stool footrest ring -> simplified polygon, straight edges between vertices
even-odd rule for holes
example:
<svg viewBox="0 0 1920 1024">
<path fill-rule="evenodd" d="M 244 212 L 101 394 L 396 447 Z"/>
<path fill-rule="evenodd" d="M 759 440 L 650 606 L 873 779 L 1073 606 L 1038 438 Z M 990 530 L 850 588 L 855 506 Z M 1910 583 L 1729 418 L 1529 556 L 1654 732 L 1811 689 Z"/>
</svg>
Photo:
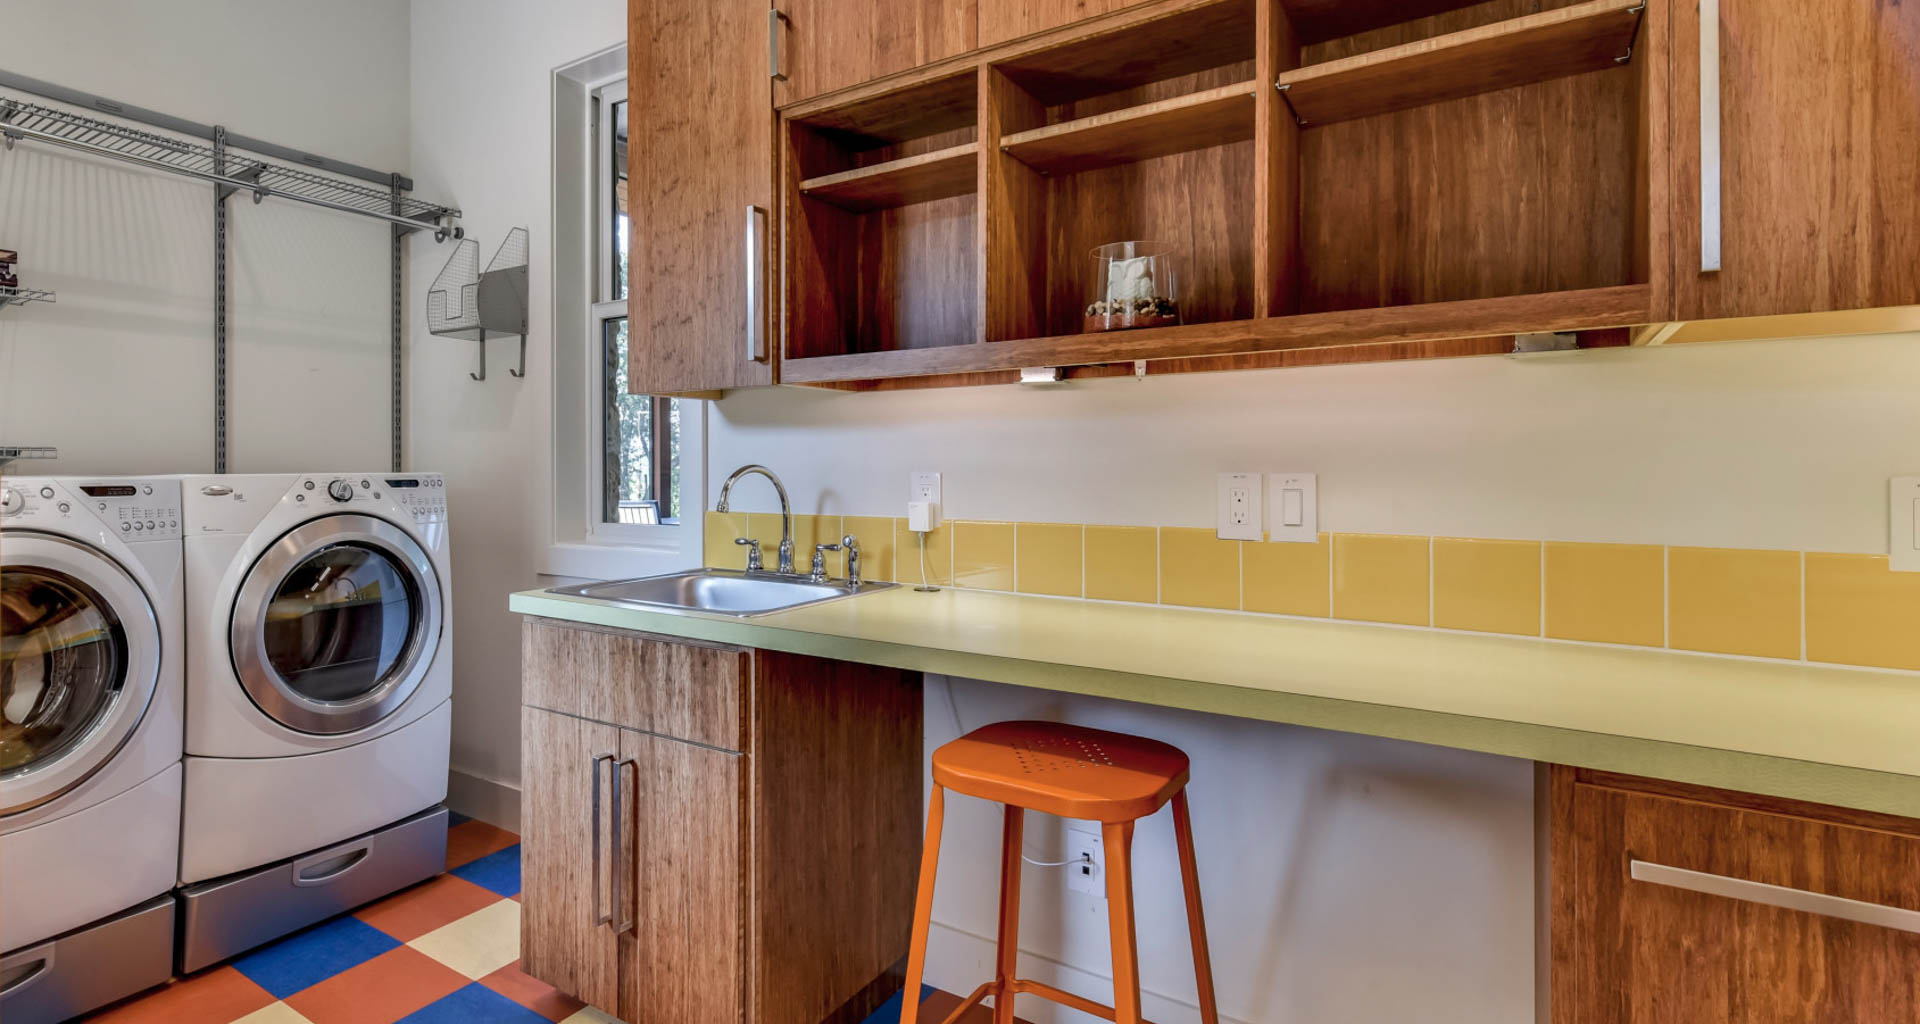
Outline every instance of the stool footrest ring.
<svg viewBox="0 0 1920 1024">
<path fill-rule="evenodd" d="M 982 1001 L 984 997 L 992 992 L 995 987 L 994 983 L 988 982 L 981 985 L 945 1018 L 942 1024 L 955 1024 L 971 1010 Z"/>
</svg>

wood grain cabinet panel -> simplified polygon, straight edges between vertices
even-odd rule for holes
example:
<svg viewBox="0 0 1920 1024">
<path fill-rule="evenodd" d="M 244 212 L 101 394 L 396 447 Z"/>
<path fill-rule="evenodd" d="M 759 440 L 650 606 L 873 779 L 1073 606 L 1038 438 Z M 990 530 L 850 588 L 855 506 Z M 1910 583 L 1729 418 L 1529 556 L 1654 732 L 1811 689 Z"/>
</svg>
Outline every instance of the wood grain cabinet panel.
<svg viewBox="0 0 1920 1024">
<path fill-rule="evenodd" d="M 1920 822 L 1558 768 L 1553 780 L 1553 1021 L 1557 1024 L 1670 1024 L 1733 1020 L 1749 1024 L 1920 1020 L 1920 935 L 1847 915 L 1920 914 Z"/>
<path fill-rule="evenodd" d="M 1140 3 L 1145 0 L 979 0 L 979 25 L 980 45 L 989 46 L 1065 26 Z"/>
<path fill-rule="evenodd" d="M 524 970 L 596 1006 L 616 1006 L 619 995 L 618 943 L 614 932 L 600 923 L 601 916 L 610 913 L 612 861 L 605 854 L 612 829 L 611 777 L 620 749 L 620 733 L 615 727 L 545 710 L 526 708 L 522 710 L 523 775 L 521 961 Z M 593 799 L 597 786 L 602 799 Z"/>
<path fill-rule="evenodd" d="M 629 300 L 629 389 L 636 394 L 690 393 L 772 383 L 772 226 L 775 221 L 772 82 L 767 56 L 768 8 L 764 0 L 633 0 L 629 5 L 629 146 L 631 294 Z M 754 339 L 765 339 L 757 355 Z"/>
<path fill-rule="evenodd" d="M 728 750 L 742 750 L 745 742 L 745 687 L 751 671 L 749 653 L 736 649 L 662 640 L 632 633 L 529 618 L 523 624 L 523 703 Z"/>
<path fill-rule="evenodd" d="M 1701 240 L 1716 218 L 1702 204 L 1702 28 L 1699 0 L 1676 0 L 1674 10 L 1672 138 L 1673 240 L 1678 320 L 1815 312 L 1920 303 L 1920 75 L 1920 4 L 1895 0 L 1851 0 L 1833 3 L 1798 0 L 1718 0 L 1718 65 L 1707 72 L 1719 89 L 1722 270 L 1703 273 Z"/>
<path fill-rule="evenodd" d="M 782 41 L 788 78 L 777 90 L 778 102 L 783 105 L 882 77 L 976 49 L 978 14 L 974 0 L 894 0 L 880 5 L 871 0 L 776 0 L 775 5 L 789 17 L 788 37 Z"/>
</svg>

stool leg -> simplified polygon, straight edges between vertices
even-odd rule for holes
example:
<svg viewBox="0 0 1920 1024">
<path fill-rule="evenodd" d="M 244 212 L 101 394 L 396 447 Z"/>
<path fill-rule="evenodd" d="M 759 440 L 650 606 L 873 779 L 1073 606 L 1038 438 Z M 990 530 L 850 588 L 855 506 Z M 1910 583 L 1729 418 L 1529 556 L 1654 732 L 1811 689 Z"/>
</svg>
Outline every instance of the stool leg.
<svg viewBox="0 0 1920 1024">
<path fill-rule="evenodd" d="M 1023 841 L 1024 809 L 1008 803 L 1005 808 L 1005 820 L 1003 832 L 1003 855 L 998 933 L 995 1002 L 993 1017 L 994 1024 L 1014 1024 L 1014 994 L 1012 987 L 1016 975 Z"/>
<path fill-rule="evenodd" d="M 1172 810 L 1189 920 L 1190 937 L 1196 973 L 1198 1000 L 1203 1024 L 1217 1024 L 1218 1016 L 1197 869 L 1197 865 L 1186 794 L 1183 789 L 1172 797 Z"/>
<path fill-rule="evenodd" d="M 927 815 L 927 830 L 920 871 L 905 985 L 902 1000 L 901 1024 L 917 1024 L 936 876 L 944 811 L 944 789 L 936 784 L 932 789 Z"/>
<path fill-rule="evenodd" d="M 1134 825 L 1130 822 L 1103 824 L 1103 833 L 1107 873 L 1107 889 L 1110 912 L 1110 936 L 1115 998 L 1115 1024 L 1142 1024 L 1137 959 L 1137 943 L 1134 926 L 1133 892 L 1130 854 Z"/>
</svg>

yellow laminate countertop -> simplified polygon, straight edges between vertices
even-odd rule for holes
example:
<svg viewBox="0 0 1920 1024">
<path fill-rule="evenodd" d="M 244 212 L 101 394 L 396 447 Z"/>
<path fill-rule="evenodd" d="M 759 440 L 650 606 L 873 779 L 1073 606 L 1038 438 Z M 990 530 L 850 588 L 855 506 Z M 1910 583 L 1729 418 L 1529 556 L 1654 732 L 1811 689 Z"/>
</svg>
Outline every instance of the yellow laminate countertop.
<svg viewBox="0 0 1920 1024">
<path fill-rule="evenodd" d="M 1920 674 L 1337 622 L 944 589 L 928 594 L 904 587 L 747 619 L 637 607 L 534 590 L 512 595 L 509 606 L 517 613 L 659 634 L 1387 737 L 1920 817 Z"/>
</svg>

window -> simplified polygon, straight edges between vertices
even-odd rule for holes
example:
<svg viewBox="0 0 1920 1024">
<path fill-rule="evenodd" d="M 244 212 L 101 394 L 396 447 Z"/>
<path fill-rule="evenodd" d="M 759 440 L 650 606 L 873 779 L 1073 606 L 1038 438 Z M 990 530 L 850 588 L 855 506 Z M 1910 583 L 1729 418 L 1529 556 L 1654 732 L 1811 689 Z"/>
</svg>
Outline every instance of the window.
<svg viewBox="0 0 1920 1024">
<path fill-rule="evenodd" d="M 628 108 L 623 81 L 595 89 L 596 139 L 594 158 L 599 187 L 595 230 L 599 301 L 594 303 L 590 321 L 602 368 L 598 523 L 616 525 L 678 525 L 683 507 L 680 451 L 682 407 L 681 400 L 629 394 L 627 386 L 631 333 L 626 312 L 630 280 L 628 250 L 632 227 L 627 207 L 627 164 Z"/>
</svg>

